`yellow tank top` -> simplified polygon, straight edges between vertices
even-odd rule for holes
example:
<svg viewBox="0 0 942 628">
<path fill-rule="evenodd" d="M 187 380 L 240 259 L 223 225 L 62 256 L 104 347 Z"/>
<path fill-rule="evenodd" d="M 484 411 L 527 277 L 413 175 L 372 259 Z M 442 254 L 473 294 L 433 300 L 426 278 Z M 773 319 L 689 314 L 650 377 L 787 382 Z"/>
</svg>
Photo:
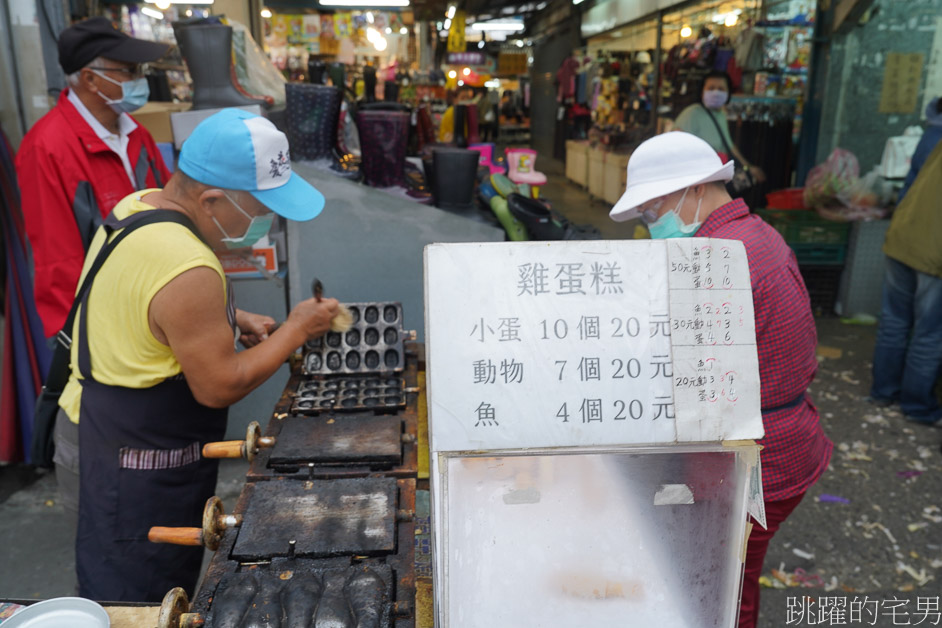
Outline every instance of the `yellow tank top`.
<svg viewBox="0 0 942 628">
<path fill-rule="evenodd" d="M 225 274 L 215 254 L 187 228 L 177 223 L 156 223 L 132 232 L 112 252 L 97 274 L 88 297 L 88 320 L 87 331 L 93 378 L 101 384 L 131 388 L 149 388 L 181 373 L 181 367 L 170 348 L 157 340 L 151 332 L 148 317 L 150 301 L 167 283 L 187 270 L 202 266 L 216 270 L 226 290 Z M 71 354 L 72 374 L 58 402 L 72 421 L 78 423 L 81 398 L 81 375 L 78 369 L 78 315 L 73 329 Z M 138 212 L 155 209 L 139 199 L 154 190 L 143 190 L 125 198 L 112 210 L 119 220 Z M 105 232 L 100 229 L 94 237 L 82 271 L 82 280 L 105 241 Z"/>
</svg>

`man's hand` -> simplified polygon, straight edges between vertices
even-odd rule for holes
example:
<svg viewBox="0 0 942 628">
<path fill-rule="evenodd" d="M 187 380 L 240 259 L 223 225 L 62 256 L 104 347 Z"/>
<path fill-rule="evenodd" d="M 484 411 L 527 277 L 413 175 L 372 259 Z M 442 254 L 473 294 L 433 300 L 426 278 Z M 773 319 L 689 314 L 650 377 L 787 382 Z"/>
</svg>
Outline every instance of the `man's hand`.
<svg viewBox="0 0 942 628">
<path fill-rule="evenodd" d="M 304 334 L 306 340 L 312 340 L 325 334 L 329 329 L 332 318 L 337 315 L 339 304 L 336 299 L 324 298 L 319 301 L 313 298 L 301 302 L 291 311 L 286 322 L 299 330 Z"/>
<path fill-rule="evenodd" d="M 247 348 L 253 347 L 257 345 L 268 338 L 268 329 L 275 324 L 275 320 L 268 316 L 243 311 L 236 309 L 236 322 L 240 331 L 240 342 Z"/>
<path fill-rule="evenodd" d="M 749 168 L 749 173 L 755 178 L 757 182 L 761 183 L 765 181 L 767 177 L 763 170 L 757 166 L 751 165 Z"/>
</svg>

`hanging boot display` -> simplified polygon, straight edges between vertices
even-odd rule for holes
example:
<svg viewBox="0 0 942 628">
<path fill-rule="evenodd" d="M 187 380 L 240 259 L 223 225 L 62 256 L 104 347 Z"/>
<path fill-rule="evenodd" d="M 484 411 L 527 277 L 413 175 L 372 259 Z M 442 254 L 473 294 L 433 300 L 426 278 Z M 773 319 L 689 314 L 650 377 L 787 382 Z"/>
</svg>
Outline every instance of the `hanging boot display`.
<svg viewBox="0 0 942 628">
<path fill-rule="evenodd" d="M 287 83 L 286 89 L 287 133 L 293 158 L 299 160 L 308 160 L 317 162 L 339 176 L 351 179 L 359 179 L 361 174 L 350 158 L 338 153 L 338 125 L 341 113 L 342 95 L 339 88 L 323 85 L 296 83 Z"/>
<path fill-rule="evenodd" d="M 232 63 L 232 28 L 226 25 L 209 23 L 189 24 L 177 22 L 173 24 L 176 39 L 185 61 L 193 83 L 193 110 L 237 106 L 258 105 L 268 108 L 273 102 L 271 98 L 249 96 L 237 81 Z"/>
</svg>

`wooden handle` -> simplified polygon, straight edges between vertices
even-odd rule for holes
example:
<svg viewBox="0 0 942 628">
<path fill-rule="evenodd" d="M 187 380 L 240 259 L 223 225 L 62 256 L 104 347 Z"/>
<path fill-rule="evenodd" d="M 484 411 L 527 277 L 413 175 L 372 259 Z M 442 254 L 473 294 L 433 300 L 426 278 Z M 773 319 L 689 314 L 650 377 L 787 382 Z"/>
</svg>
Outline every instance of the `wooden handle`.
<svg viewBox="0 0 942 628">
<path fill-rule="evenodd" d="M 165 543 L 177 545 L 192 546 L 203 546 L 203 530 L 200 528 L 178 527 L 162 527 L 156 526 L 150 528 L 148 535 L 148 540 L 153 543 Z"/>
<path fill-rule="evenodd" d="M 242 458 L 244 455 L 244 449 L 245 441 L 241 440 L 230 441 L 212 442 L 205 444 L 202 451 L 203 458 Z"/>
</svg>

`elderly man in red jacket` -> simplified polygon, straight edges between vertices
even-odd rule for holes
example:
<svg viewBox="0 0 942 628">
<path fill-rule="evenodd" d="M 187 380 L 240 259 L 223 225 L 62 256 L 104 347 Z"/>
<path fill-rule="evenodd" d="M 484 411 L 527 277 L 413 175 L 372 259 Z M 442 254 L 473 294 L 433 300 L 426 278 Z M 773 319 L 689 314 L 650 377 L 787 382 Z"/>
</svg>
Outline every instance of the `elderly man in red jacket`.
<svg viewBox="0 0 942 628">
<path fill-rule="evenodd" d="M 22 141 L 15 163 L 21 195 L 23 212 L 34 263 L 34 296 L 47 338 L 55 336 L 64 325 L 73 300 L 87 250 L 98 227 L 121 199 L 139 190 L 163 187 L 171 177 L 150 134 L 127 114 L 147 102 L 148 88 L 140 64 L 158 59 L 168 51 L 168 45 L 131 38 L 115 29 L 107 18 L 93 18 L 75 24 L 60 33 L 58 44 L 60 65 L 68 76 L 69 88 L 62 92 L 55 107 L 35 124 Z M 78 513 L 78 426 L 67 421 L 57 421 L 55 462 L 61 500 L 74 531 Z"/>
<path fill-rule="evenodd" d="M 161 58 L 168 50 L 168 45 L 131 38 L 115 29 L 107 18 L 99 17 L 79 22 L 64 30 L 58 39 L 59 61 L 68 78 L 69 88 L 63 91 L 55 107 L 34 125 L 24 138 L 15 160 L 27 233 L 31 245 L 35 270 L 35 300 L 47 337 L 55 336 L 64 324 L 73 299 L 87 249 L 94 232 L 118 201 L 135 191 L 164 186 L 170 175 L 150 134 L 127 114 L 147 102 L 148 88 L 140 64 Z"/>
</svg>

